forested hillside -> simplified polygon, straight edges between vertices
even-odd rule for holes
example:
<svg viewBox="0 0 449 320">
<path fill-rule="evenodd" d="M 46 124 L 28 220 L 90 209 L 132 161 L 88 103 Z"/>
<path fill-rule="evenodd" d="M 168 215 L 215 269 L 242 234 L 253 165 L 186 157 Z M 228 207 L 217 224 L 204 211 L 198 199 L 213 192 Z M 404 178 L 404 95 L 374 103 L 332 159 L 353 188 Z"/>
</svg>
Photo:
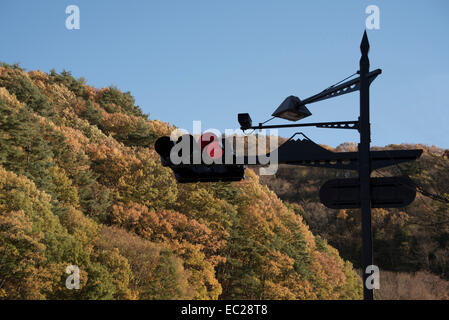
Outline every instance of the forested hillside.
<svg viewBox="0 0 449 320">
<path fill-rule="evenodd" d="M 310 217 L 316 213 L 313 206 L 296 213 L 293 206 L 287 206 L 267 187 L 260 184 L 257 175 L 248 168 L 245 181 L 234 183 L 177 184 L 170 169 L 162 167 L 153 146 L 155 139 L 172 131 L 172 125 L 156 120 L 150 120 L 135 103 L 130 93 L 124 93 L 114 87 L 97 89 L 87 85 L 83 79 L 75 79 L 67 72 L 25 71 L 19 67 L 2 64 L 0 68 L 0 298 L 7 299 L 355 299 L 361 298 L 361 282 L 351 263 L 342 259 L 337 251 L 322 238 L 311 233 L 303 221 L 303 216 Z M 68 290 L 65 285 L 68 265 L 76 265 L 81 269 L 80 289 Z M 344 254 L 349 258 L 353 249 L 350 245 Z M 403 219 L 403 213 L 397 213 L 397 219 Z"/>
<path fill-rule="evenodd" d="M 383 148 L 373 148 L 378 150 L 401 149 L 423 149 L 423 155 L 415 162 L 406 163 L 374 171 L 373 177 L 409 175 L 417 186 L 418 191 L 415 201 L 405 208 L 393 209 L 373 209 L 373 229 L 374 263 L 383 271 L 392 271 L 384 274 L 386 278 L 380 282 L 385 284 L 377 293 L 380 298 L 394 298 L 393 292 L 396 292 L 396 297 L 404 298 L 425 299 L 430 297 L 434 299 L 449 298 L 449 233 L 449 153 L 434 146 L 402 144 L 400 145 L 390 145 Z M 319 189 L 326 180 L 340 178 L 357 177 L 357 172 L 344 170 L 324 169 L 281 165 L 275 176 L 261 176 L 261 182 L 266 185 L 285 201 L 302 217 L 313 233 L 325 239 L 340 252 L 341 256 L 360 268 L 361 256 L 361 220 L 360 210 L 338 210 L 325 208 L 319 201 Z M 339 146 L 333 151 L 356 151 L 357 144 L 346 143 Z M 391 288 L 394 282 L 397 288 Z"/>
</svg>

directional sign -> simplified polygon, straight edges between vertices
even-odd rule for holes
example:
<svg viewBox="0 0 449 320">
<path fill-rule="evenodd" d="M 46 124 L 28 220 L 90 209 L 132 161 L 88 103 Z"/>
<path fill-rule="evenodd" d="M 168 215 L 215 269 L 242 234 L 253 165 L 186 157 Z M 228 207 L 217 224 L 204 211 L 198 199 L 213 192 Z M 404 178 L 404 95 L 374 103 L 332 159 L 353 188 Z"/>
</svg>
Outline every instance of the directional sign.
<svg viewBox="0 0 449 320">
<path fill-rule="evenodd" d="M 416 193 L 416 189 L 409 177 L 405 176 L 396 177 L 371 178 L 371 206 L 374 208 L 395 208 L 404 207 L 411 203 L 415 199 Z M 361 204 L 360 195 L 360 186 L 359 179 L 335 179 L 327 181 L 320 189 L 320 200 L 326 207 L 334 209 L 351 209 L 360 208 Z"/>
<path fill-rule="evenodd" d="M 359 152 L 335 152 L 328 150 L 317 144 L 302 134 L 305 138 L 301 139 L 295 139 L 291 138 L 277 149 L 278 159 L 278 163 L 283 164 L 317 167 L 321 167 L 337 169 L 354 170 L 358 170 L 360 166 L 359 163 Z M 401 163 L 415 160 L 420 157 L 423 151 L 419 149 L 415 150 L 392 150 L 370 151 L 371 165 L 371 169 L 373 170 Z M 242 163 L 248 163 L 246 159 Z"/>
</svg>

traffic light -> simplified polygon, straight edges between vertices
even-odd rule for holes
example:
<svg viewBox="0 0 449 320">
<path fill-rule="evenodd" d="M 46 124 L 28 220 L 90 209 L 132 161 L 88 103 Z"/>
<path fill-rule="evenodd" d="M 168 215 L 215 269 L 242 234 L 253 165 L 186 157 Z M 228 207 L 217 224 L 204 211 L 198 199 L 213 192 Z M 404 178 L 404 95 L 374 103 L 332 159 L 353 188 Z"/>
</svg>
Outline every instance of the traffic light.
<svg viewBox="0 0 449 320">
<path fill-rule="evenodd" d="M 176 180 L 180 183 L 203 182 L 234 181 L 239 181 L 244 179 L 245 166 L 236 164 L 225 164 L 225 151 L 215 138 L 209 135 L 205 135 L 200 138 L 200 145 L 192 135 L 183 135 L 175 142 L 171 140 L 168 136 L 161 137 L 155 143 L 155 150 L 160 155 L 162 165 L 170 167 L 174 172 Z M 203 161 L 208 157 L 211 160 L 208 165 Z M 214 164 L 212 160 L 216 160 Z"/>
</svg>

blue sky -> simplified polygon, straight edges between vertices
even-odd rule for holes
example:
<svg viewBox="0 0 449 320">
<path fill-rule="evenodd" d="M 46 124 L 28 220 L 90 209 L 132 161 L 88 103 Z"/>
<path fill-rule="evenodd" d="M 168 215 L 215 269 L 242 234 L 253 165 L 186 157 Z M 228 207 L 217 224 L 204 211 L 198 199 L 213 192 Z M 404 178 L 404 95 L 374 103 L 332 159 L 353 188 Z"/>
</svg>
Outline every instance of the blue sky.
<svg viewBox="0 0 449 320">
<path fill-rule="evenodd" d="M 265 121 L 288 95 L 306 98 L 357 71 L 360 54 L 359 45 L 365 26 L 366 6 L 373 4 L 380 8 L 380 30 L 369 30 L 371 69 L 382 68 L 383 72 L 371 86 L 372 145 L 384 145 L 394 143 L 423 143 L 449 149 L 449 125 L 449 1 L 354 0 L 274 1 L 251 0 L 243 1 L 180 1 L 105 1 L 101 0 L 69 1 L 42 1 L 2 0 L 0 6 L 0 61 L 19 64 L 28 70 L 70 70 L 75 77 L 85 77 L 90 85 L 101 87 L 114 85 L 133 94 L 137 103 L 153 119 L 160 119 L 191 131 L 193 120 L 201 120 L 204 128 L 237 128 L 237 112 L 250 112 L 254 122 Z M 358 92 L 310 105 L 312 115 L 307 121 L 357 120 L 358 112 Z M 301 130 L 316 142 L 335 146 L 343 142 L 358 140 L 358 134 L 350 130 L 305 128 Z M 80 7 L 80 30 L 67 30 L 65 8 L 72 3 Z M 293 129 L 279 132 L 285 137 L 295 133 Z M 283 121 L 273 119 L 272 124 Z"/>
</svg>

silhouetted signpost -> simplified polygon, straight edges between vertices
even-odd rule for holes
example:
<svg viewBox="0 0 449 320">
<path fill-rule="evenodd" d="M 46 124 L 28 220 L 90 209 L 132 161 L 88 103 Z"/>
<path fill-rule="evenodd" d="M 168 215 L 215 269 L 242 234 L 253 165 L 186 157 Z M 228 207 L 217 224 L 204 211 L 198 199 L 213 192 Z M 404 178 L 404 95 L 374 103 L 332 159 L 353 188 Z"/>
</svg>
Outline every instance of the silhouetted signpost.
<svg viewBox="0 0 449 320">
<path fill-rule="evenodd" d="M 398 208 L 408 206 L 415 198 L 416 194 L 416 190 L 409 178 L 405 177 L 390 177 L 370 178 L 371 198 L 371 208 Z M 361 198 L 360 193 L 361 191 L 360 180 L 356 178 L 351 178 L 347 179 L 335 179 L 327 181 L 320 189 L 320 200 L 326 207 L 334 209 L 354 209 L 361 208 Z"/>
<path fill-rule="evenodd" d="M 352 209 L 361 208 L 362 220 L 362 261 L 364 296 L 365 300 L 373 300 L 373 288 L 367 287 L 367 278 L 371 275 L 366 273 L 367 267 L 373 265 L 371 215 L 371 208 L 396 208 L 406 206 L 414 200 L 417 189 L 408 177 L 371 178 L 372 170 L 414 160 L 421 156 L 422 150 L 404 150 L 370 151 L 370 133 L 369 90 L 372 82 L 381 72 L 380 68 L 369 72 L 370 65 L 368 57 L 369 42 L 365 31 L 360 47 L 361 53 L 359 76 L 353 79 L 330 87 L 304 100 L 293 96 L 287 97 L 271 116 L 294 121 L 300 120 L 312 114 L 305 105 L 356 91 L 360 91 L 360 115 L 357 121 L 324 122 L 276 125 L 253 125 L 249 114 L 243 112 L 237 116 L 242 130 L 300 127 L 310 127 L 357 130 L 361 134 L 357 152 L 332 152 L 318 145 L 302 134 L 303 138 L 293 139 L 296 134 L 276 150 L 279 164 L 285 164 L 349 170 L 357 170 L 360 177 L 353 179 L 334 179 L 326 182 L 320 190 L 320 200 L 326 206 L 333 209 Z M 162 164 L 172 169 L 178 182 L 238 181 L 244 178 L 244 164 L 250 164 L 249 157 L 233 155 L 233 164 L 175 164 L 171 161 L 170 154 L 177 144 L 168 137 L 162 137 L 155 143 L 155 149 L 161 156 Z M 191 143 L 195 144 L 194 139 L 190 136 Z"/>
</svg>

